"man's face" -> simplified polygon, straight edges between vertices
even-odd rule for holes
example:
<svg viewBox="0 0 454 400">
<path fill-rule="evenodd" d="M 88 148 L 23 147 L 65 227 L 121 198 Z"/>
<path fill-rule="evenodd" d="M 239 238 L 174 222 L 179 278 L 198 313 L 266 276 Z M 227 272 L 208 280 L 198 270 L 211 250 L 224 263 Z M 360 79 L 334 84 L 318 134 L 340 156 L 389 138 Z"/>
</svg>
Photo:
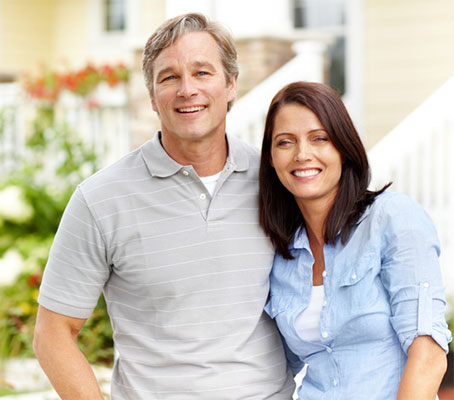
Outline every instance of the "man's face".
<svg viewBox="0 0 454 400">
<path fill-rule="evenodd" d="M 166 150 L 172 152 L 172 146 L 181 145 L 181 141 L 203 141 L 209 138 L 225 136 L 225 122 L 227 110 L 227 104 L 234 99 L 235 95 L 236 84 L 234 80 L 227 84 L 224 72 L 219 50 L 213 37 L 205 32 L 191 32 L 183 35 L 171 46 L 164 49 L 154 61 L 152 104 L 154 110 L 159 114 L 161 121 L 161 127 Z"/>
</svg>

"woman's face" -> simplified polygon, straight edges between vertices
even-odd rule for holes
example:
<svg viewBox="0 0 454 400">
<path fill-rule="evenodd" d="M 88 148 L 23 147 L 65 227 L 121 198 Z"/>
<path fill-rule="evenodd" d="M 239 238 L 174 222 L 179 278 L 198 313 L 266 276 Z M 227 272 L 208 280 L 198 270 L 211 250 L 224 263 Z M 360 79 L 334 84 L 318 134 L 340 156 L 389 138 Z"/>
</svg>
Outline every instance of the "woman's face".
<svg viewBox="0 0 454 400">
<path fill-rule="evenodd" d="M 271 146 L 271 162 L 281 182 L 294 196 L 300 208 L 314 201 L 324 204 L 329 208 L 334 200 L 338 188 L 342 170 L 342 160 L 339 151 L 335 148 L 323 126 L 314 112 L 304 106 L 297 104 L 288 104 L 278 110 L 275 118 Z"/>
</svg>

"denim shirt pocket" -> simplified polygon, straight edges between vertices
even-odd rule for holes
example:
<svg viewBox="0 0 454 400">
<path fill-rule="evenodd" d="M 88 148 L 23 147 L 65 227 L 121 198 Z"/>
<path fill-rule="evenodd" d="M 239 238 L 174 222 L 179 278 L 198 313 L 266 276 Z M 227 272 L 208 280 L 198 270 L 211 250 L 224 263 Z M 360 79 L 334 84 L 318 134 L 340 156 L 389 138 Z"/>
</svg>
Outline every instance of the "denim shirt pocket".
<svg viewBox="0 0 454 400">
<path fill-rule="evenodd" d="M 286 310 L 290 305 L 291 299 L 289 296 L 285 296 L 271 295 L 271 296 L 268 302 L 265 306 L 265 312 L 273 319 L 275 319 L 278 315 Z"/>
<path fill-rule="evenodd" d="M 339 293 L 345 305 L 353 307 L 356 309 L 362 309 L 368 307 L 376 301 L 379 289 L 376 282 L 378 276 L 380 260 L 380 256 L 375 253 L 371 252 L 354 258 L 347 264 L 336 266 L 340 268 L 338 273 L 341 275 L 338 282 Z"/>
</svg>

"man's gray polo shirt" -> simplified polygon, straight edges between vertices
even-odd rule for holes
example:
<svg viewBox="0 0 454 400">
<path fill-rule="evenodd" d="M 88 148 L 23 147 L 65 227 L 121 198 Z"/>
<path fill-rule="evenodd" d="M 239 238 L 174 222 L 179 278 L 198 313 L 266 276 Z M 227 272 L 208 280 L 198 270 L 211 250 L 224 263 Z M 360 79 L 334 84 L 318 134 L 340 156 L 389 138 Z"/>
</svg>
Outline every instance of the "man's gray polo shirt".
<svg viewBox="0 0 454 400">
<path fill-rule="evenodd" d="M 66 209 L 56 236 L 45 272 L 39 298 L 41 305 L 55 312 L 78 318 L 89 318 L 100 294 L 104 292 L 113 328 L 118 359 L 115 364 L 112 382 L 112 399 L 290 399 L 293 391 L 293 380 L 287 369 L 282 345 L 274 324 L 263 312 L 269 289 L 269 277 L 274 251 L 258 224 L 257 189 L 258 151 L 229 136 L 229 155 L 212 198 L 191 166 L 181 166 L 169 157 L 163 149 L 157 133 L 153 139 L 111 166 L 102 170 L 81 184 L 75 192 Z"/>
</svg>

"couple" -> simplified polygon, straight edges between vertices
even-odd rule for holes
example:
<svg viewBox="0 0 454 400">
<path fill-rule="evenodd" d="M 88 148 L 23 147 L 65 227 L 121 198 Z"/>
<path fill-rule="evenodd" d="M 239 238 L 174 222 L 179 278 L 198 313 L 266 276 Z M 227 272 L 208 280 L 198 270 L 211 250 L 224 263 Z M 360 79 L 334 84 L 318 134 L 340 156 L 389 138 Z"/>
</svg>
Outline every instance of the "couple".
<svg viewBox="0 0 454 400">
<path fill-rule="evenodd" d="M 445 354 L 450 337 L 443 315 L 445 302 L 438 261 L 438 243 L 432 223 L 421 207 L 403 195 L 368 191 L 369 171 L 365 150 L 338 95 L 324 84 L 297 82 L 284 87 L 273 99 L 267 116 L 261 162 L 255 149 L 225 134 L 225 116 L 235 97 L 238 70 L 234 43 L 225 29 L 197 14 L 189 14 L 166 21 L 150 38 L 145 47 L 143 69 L 152 104 L 161 121 L 161 131 L 140 148 L 80 184 L 67 207 L 53 245 L 41 288 L 34 346 L 39 362 L 62 399 L 102 399 L 100 388 L 87 361 L 77 346 L 77 334 L 104 292 L 114 333 L 117 356 L 112 377 L 112 399 L 291 399 L 294 389 L 293 375 L 308 365 L 299 396 L 305 399 L 434 399 L 446 366 Z"/>
</svg>

